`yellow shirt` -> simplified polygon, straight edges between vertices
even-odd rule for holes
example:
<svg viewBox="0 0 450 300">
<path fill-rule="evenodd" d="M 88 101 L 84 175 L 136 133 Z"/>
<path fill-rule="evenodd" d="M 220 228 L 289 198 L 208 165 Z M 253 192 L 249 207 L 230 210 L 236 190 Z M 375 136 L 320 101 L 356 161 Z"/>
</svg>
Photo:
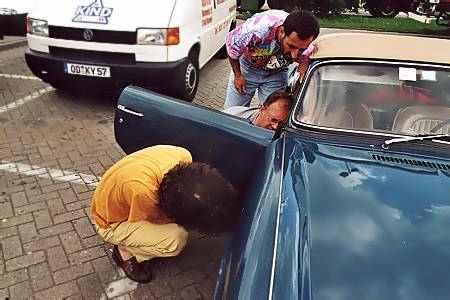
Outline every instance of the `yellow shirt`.
<svg viewBox="0 0 450 300">
<path fill-rule="evenodd" d="M 164 145 L 149 147 L 131 154 L 125 157 L 112 166 L 104 175 L 99 184 L 93 196 L 91 212 L 96 223 L 99 227 L 107 228 L 113 223 L 127 220 L 132 222 L 134 221 L 147 220 L 153 223 L 162 224 L 172 222 L 157 205 L 159 203 L 157 191 L 160 184 L 165 174 L 176 165 L 182 162 L 188 163 L 192 162 L 192 157 L 189 151 L 180 147 Z"/>
</svg>

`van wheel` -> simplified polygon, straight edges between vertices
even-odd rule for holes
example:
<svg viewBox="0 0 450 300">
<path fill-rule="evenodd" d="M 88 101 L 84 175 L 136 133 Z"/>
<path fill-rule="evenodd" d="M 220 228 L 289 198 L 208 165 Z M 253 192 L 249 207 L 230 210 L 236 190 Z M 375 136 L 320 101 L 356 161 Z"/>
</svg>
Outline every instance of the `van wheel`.
<svg viewBox="0 0 450 300">
<path fill-rule="evenodd" d="M 183 66 L 180 70 L 176 77 L 174 93 L 175 97 L 191 102 L 195 97 L 199 82 L 199 64 L 197 58 L 189 56 Z"/>
</svg>

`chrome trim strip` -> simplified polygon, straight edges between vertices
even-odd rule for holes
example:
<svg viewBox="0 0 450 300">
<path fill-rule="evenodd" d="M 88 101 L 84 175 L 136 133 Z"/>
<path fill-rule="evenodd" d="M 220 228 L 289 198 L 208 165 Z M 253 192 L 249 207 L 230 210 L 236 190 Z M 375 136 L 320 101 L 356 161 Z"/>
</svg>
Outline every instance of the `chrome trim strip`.
<svg viewBox="0 0 450 300">
<path fill-rule="evenodd" d="M 281 172 L 279 197 L 278 201 L 277 218 L 276 223 L 274 244 L 273 255 L 271 275 L 269 291 L 269 300 L 273 300 L 273 289 L 275 273 L 276 266 L 275 265 L 276 260 L 277 256 L 278 244 L 279 229 L 280 217 L 282 197 L 283 180 L 284 176 L 284 171 L 285 151 L 286 138 L 284 136 L 283 138 L 282 158 L 281 163 Z"/>
<path fill-rule="evenodd" d="M 410 65 L 418 67 L 429 67 L 449 69 L 450 71 L 450 66 L 435 64 L 418 63 L 404 62 L 398 62 L 378 60 L 366 60 L 337 59 L 333 60 L 327 60 L 319 62 L 309 69 L 306 75 L 304 80 L 309 81 L 312 73 L 318 68 L 324 65 L 339 63 L 365 63 L 385 65 L 393 65 L 397 66 L 402 65 Z M 297 126 L 305 126 L 313 128 L 339 132 L 355 133 L 379 136 L 400 137 L 404 137 L 408 135 L 406 135 L 375 132 L 361 130 L 343 129 L 322 126 L 309 124 L 300 122 L 296 120 L 295 116 L 299 108 L 300 103 L 299 99 L 303 97 L 304 93 L 305 93 L 306 85 L 302 83 L 302 87 L 297 97 L 296 102 L 294 108 L 290 117 L 291 123 Z"/>
<path fill-rule="evenodd" d="M 119 104 L 118 106 L 117 104 L 117 107 L 118 109 L 130 114 L 140 117 L 143 117 L 143 114 L 138 112 L 133 111 L 128 109 L 124 106 Z"/>
<path fill-rule="evenodd" d="M 432 140 L 432 142 L 440 143 L 450 145 L 450 142 L 441 140 Z"/>
<path fill-rule="evenodd" d="M 395 137 L 404 138 L 405 136 L 406 135 L 391 134 L 387 133 L 375 132 L 368 132 L 360 130 L 345 129 L 337 128 L 333 128 L 316 125 L 314 125 L 303 123 L 298 123 L 302 126 L 309 127 L 317 129 L 329 130 L 339 132 L 355 133 L 372 135 L 376 136 L 391 137 Z"/>
</svg>

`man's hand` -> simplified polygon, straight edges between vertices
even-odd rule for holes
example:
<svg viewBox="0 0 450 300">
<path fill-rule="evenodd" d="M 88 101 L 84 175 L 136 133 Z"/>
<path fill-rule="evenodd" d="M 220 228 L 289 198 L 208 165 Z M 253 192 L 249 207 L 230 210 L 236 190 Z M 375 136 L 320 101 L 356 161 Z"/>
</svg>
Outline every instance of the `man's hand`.
<svg viewBox="0 0 450 300">
<path fill-rule="evenodd" d="M 244 95 L 246 92 L 246 83 L 245 79 L 242 75 L 238 76 L 235 75 L 234 78 L 234 83 L 235 87 L 239 93 L 239 94 Z"/>
</svg>

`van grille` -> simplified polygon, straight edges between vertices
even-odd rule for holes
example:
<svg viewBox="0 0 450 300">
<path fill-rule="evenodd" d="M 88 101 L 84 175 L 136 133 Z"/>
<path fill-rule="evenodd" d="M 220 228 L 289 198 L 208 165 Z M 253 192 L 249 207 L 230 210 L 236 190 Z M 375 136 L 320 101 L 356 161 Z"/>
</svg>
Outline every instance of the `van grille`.
<svg viewBox="0 0 450 300">
<path fill-rule="evenodd" d="M 448 170 L 450 170 L 450 165 L 441 163 L 431 162 L 423 160 L 417 160 L 409 159 L 398 157 L 388 156 L 378 155 L 372 154 L 372 158 L 379 161 L 392 163 L 408 165 L 433 169 Z"/>
<path fill-rule="evenodd" d="M 92 39 L 88 42 L 110 43 L 115 44 L 127 44 L 131 45 L 136 44 L 137 37 L 136 32 L 117 31 L 90 29 L 93 34 Z M 80 28 L 75 28 L 55 26 L 49 26 L 49 37 L 59 39 L 71 40 L 80 41 L 86 41 L 83 36 L 83 34 L 86 29 Z"/>
<path fill-rule="evenodd" d="M 76 62 L 104 63 L 117 64 L 135 64 L 135 55 L 131 53 L 118 53 L 99 51 L 94 51 L 77 49 L 73 49 L 57 47 L 50 46 L 49 49 L 50 54 L 54 55 L 55 57 Z"/>
</svg>

